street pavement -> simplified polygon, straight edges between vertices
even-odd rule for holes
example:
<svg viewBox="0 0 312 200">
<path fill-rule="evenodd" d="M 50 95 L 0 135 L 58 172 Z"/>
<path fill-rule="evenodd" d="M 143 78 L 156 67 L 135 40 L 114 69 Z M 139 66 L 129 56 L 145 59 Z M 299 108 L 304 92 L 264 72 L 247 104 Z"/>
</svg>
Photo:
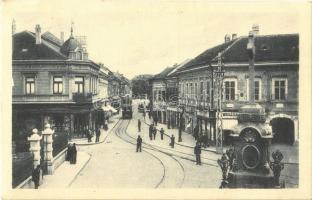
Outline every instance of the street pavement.
<svg viewBox="0 0 312 200">
<path fill-rule="evenodd" d="M 79 151 L 91 156 L 91 158 L 78 170 L 73 170 L 71 165 L 66 163 L 61 165 L 54 175 L 51 176 L 49 183 L 42 186 L 42 188 L 66 187 L 75 188 L 219 188 L 221 180 L 221 171 L 216 162 L 221 156 L 215 153 L 212 148 L 202 151 L 202 165 L 195 165 L 194 148 L 195 142 L 192 136 L 183 132 L 183 142 L 181 146 L 177 143 L 173 149 L 169 145 L 170 140 L 168 136 L 164 136 L 164 140 L 160 140 L 160 134 L 158 131 L 155 140 L 150 140 L 148 134 L 148 124 L 151 122 L 147 119 L 145 124 L 143 119 L 142 114 L 137 112 L 137 107 L 134 102 L 133 117 L 131 120 L 119 120 L 115 118 L 115 125 L 111 125 L 110 130 L 104 134 L 99 143 L 93 143 L 93 145 L 79 145 Z M 272 145 L 271 150 L 280 149 L 284 154 L 285 169 L 281 172 L 281 179 L 286 181 L 286 187 L 298 187 L 298 146 L 280 145 Z M 142 152 L 136 152 L 136 138 L 140 134 L 143 140 Z M 167 129 L 165 125 L 158 124 L 157 128 L 163 127 L 168 135 L 175 134 L 177 139 L 177 129 Z M 138 119 L 141 119 L 142 123 L 141 132 L 139 132 L 137 127 Z M 58 184 L 64 176 L 65 178 L 71 180 L 66 183 Z"/>
</svg>

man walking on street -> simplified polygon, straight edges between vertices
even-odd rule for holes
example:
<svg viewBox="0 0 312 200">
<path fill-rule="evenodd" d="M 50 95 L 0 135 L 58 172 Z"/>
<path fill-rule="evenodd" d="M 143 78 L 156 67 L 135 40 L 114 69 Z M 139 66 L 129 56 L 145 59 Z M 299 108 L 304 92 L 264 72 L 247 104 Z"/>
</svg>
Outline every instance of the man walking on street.
<svg viewBox="0 0 312 200">
<path fill-rule="evenodd" d="M 141 152 L 142 143 L 142 139 L 139 134 L 137 140 L 137 145 L 136 152 L 140 151 Z"/>
<path fill-rule="evenodd" d="M 171 140 L 170 145 L 173 149 L 174 148 L 175 138 L 173 134 L 172 135 L 170 139 Z"/>
<path fill-rule="evenodd" d="M 96 142 L 99 142 L 100 134 L 101 134 L 99 126 L 96 130 Z"/>
<path fill-rule="evenodd" d="M 153 126 L 154 125 L 150 124 L 149 129 L 149 137 L 151 141 L 152 139 Z"/>
<path fill-rule="evenodd" d="M 164 130 L 162 127 L 160 131 L 161 136 L 161 140 L 163 140 Z"/>
<path fill-rule="evenodd" d="M 138 132 L 141 132 L 141 122 L 139 118 L 138 121 Z"/>
<path fill-rule="evenodd" d="M 201 151 L 201 147 L 199 142 L 197 142 L 195 147 L 194 148 L 194 153 L 196 157 L 196 165 L 201 165 L 201 156 L 200 158 Z"/>
<path fill-rule="evenodd" d="M 155 126 L 153 126 L 153 127 L 153 135 L 154 141 L 156 136 L 157 130 Z"/>
</svg>

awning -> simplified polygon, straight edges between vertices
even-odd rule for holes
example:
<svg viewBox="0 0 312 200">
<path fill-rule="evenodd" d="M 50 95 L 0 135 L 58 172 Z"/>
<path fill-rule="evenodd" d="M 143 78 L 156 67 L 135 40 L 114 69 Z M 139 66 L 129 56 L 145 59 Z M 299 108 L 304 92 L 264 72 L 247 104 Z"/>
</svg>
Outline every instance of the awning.
<svg viewBox="0 0 312 200">
<path fill-rule="evenodd" d="M 109 107 L 108 106 L 104 106 L 103 104 L 102 109 L 102 110 L 106 112 L 110 111 Z"/>
<path fill-rule="evenodd" d="M 109 105 L 105 106 L 103 104 L 102 109 L 104 112 L 110 112 L 115 113 L 118 111 L 116 109 Z"/>
<path fill-rule="evenodd" d="M 117 113 L 117 110 L 113 107 L 110 105 L 106 106 L 110 109 L 108 110 L 111 111 L 113 113 Z"/>
</svg>

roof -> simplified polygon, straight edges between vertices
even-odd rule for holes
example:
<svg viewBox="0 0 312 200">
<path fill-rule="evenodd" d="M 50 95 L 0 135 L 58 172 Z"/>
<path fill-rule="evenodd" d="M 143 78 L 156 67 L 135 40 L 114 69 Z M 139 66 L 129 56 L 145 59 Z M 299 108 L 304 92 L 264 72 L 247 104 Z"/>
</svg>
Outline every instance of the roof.
<svg viewBox="0 0 312 200">
<path fill-rule="evenodd" d="M 42 37 L 41 42 L 42 40 L 41 44 L 36 45 L 35 33 L 34 33 L 27 31 L 22 31 L 24 32 L 17 33 L 13 35 L 13 55 L 12 53 L 13 60 L 37 60 L 41 59 L 48 60 L 65 60 L 68 58 L 60 52 L 60 47 L 54 44 L 49 41 L 44 37 Z"/>
<path fill-rule="evenodd" d="M 277 35 L 259 35 L 255 37 L 255 43 L 256 49 L 255 62 L 267 62 L 274 61 L 278 62 L 289 61 L 298 61 L 299 57 L 299 34 L 279 34 Z M 182 67 L 175 71 L 179 72 L 208 64 L 210 62 L 217 62 L 217 56 L 219 52 L 222 52 L 223 62 L 226 63 L 233 63 L 248 62 L 249 60 L 246 47 L 248 42 L 248 37 L 240 37 L 234 40 L 216 46 L 205 51 L 187 63 Z"/>
<path fill-rule="evenodd" d="M 64 55 L 68 56 L 69 54 L 69 52 L 74 51 L 78 48 L 82 48 L 81 45 L 77 39 L 76 39 L 72 36 L 67 40 L 65 41 L 60 50 Z"/>
<path fill-rule="evenodd" d="M 171 77 L 175 75 L 176 73 L 175 72 L 186 65 L 186 63 L 187 65 L 189 61 L 190 63 L 191 59 L 187 59 L 181 63 L 176 67 L 175 66 L 175 70 L 174 68 L 170 73 L 167 74 L 168 77 Z"/>
<path fill-rule="evenodd" d="M 204 65 L 206 64 L 217 56 L 219 52 L 220 52 L 224 50 L 234 43 L 234 42 L 238 40 L 239 39 L 235 39 L 228 42 L 223 43 L 212 48 L 208 49 L 184 65 L 184 66 L 177 70 L 178 71 L 182 71 L 186 69 L 192 68 L 195 66 Z"/>
<path fill-rule="evenodd" d="M 154 75 L 151 79 L 155 80 L 156 79 L 162 79 L 166 77 L 169 73 L 175 69 L 178 65 L 176 65 L 172 67 L 168 67 L 163 70 L 163 71 L 158 74 Z"/>
<path fill-rule="evenodd" d="M 60 47 L 62 46 L 62 41 L 57 37 L 50 32 L 48 31 L 42 34 L 42 38 L 43 38 L 48 41 L 54 44 L 55 45 L 56 45 Z"/>
<path fill-rule="evenodd" d="M 256 36 L 255 39 L 256 54 L 255 55 L 255 62 L 281 61 L 298 61 L 299 57 L 299 34 L 285 34 L 283 35 L 270 35 Z M 248 41 L 248 37 L 242 37 L 239 41 L 232 45 L 223 55 L 224 62 L 248 62 L 248 57 L 246 48 Z"/>
</svg>

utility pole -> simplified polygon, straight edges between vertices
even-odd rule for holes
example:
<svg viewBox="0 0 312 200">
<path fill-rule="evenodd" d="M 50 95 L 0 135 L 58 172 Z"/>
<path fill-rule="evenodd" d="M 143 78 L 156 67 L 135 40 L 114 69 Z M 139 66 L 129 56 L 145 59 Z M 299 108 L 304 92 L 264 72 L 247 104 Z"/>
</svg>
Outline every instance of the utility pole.
<svg viewBox="0 0 312 200">
<path fill-rule="evenodd" d="M 216 152 L 220 154 L 224 153 L 223 152 L 223 128 L 222 109 L 222 91 L 223 83 L 224 71 L 222 68 L 222 53 L 219 53 L 218 56 L 218 65 L 216 73 L 215 71 L 217 94 L 217 100 L 216 119 Z"/>
</svg>

